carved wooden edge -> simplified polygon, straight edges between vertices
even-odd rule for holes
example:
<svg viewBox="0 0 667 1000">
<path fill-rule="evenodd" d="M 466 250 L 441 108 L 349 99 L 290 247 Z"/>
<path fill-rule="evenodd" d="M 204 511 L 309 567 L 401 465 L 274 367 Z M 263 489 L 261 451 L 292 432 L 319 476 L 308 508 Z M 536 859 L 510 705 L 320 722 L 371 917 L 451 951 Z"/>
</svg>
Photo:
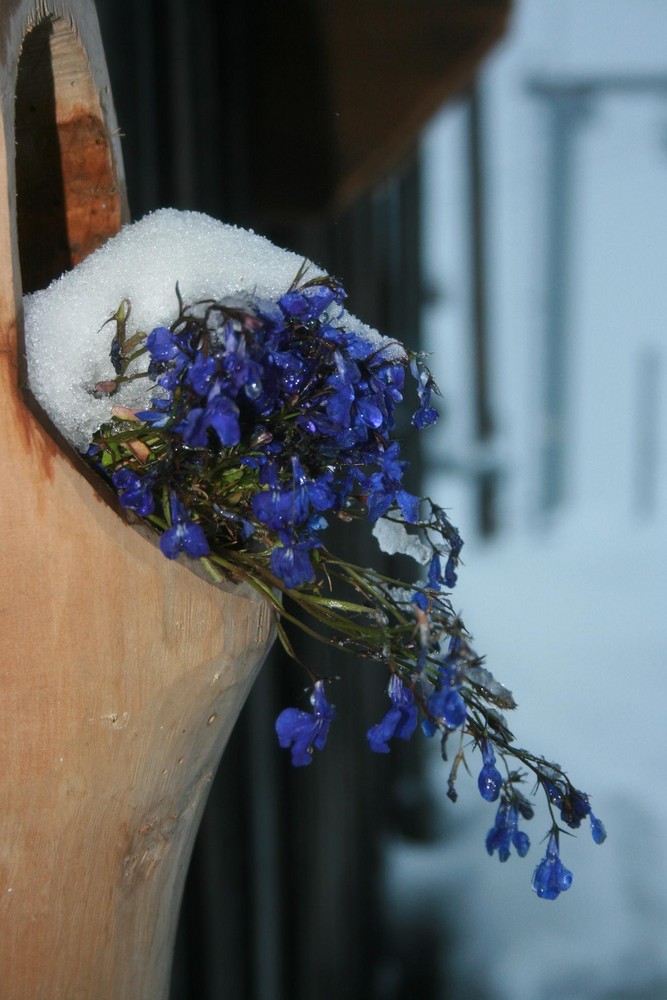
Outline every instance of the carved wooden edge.
<svg viewBox="0 0 667 1000">
<path fill-rule="evenodd" d="M 57 231 L 73 262 L 127 219 L 120 147 L 93 0 L 8 0 L 0 9 L 0 519 L 3 573 L 0 577 L 1 646 L 0 694 L 0 996 L 9 1000 L 165 1000 L 181 890 L 206 791 L 232 728 L 273 636 L 271 608 L 251 590 L 202 582 L 181 562 L 171 562 L 109 510 L 26 406 L 18 387 L 21 318 L 21 232 L 28 267 Z M 63 206 L 53 215 L 16 218 L 17 196 L 32 197 L 30 156 L 47 173 L 51 156 L 64 173 Z M 51 106 L 40 111 L 53 136 L 45 145 L 19 117 L 30 114 L 34 101 L 51 91 Z M 81 143 L 100 182 L 98 188 L 76 171 Z M 40 80 L 43 56 L 53 79 Z M 57 253 L 49 265 L 55 278 L 59 265 Z M 108 196 L 116 201 L 110 212 L 102 207 Z M 15 157 L 15 135 L 24 149 Z"/>
<path fill-rule="evenodd" d="M 93 3 L 86 0 L 9 0 L 0 7 L 0 217 L 0 271 L 13 280 L 0 289 L 0 350 L 15 351 L 21 361 L 22 294 L 26 290 L 21 277 L 22 235 L 25 262 L 35 253 L 42 258 L 29 276 L 30 291 L 46 284 L 116 232 L 129 218 L 120 140 L 96 12 Z M 58 207 L 48 206 L 48 199 L 55 193 L 54 171 L 60 170 L 64 201 L 57 219 Z M 45 226 L 52 233 L 53 225 L 60 226 L 60 243 L 50 250 L 42 248 Z M 47 173 L 52 188 L 30 192 L 40 173 Z M 34 115 L 41 126 L 36 131 L 27 117 Z M 26 204 L 17 204 L 17 192 Z M 44 163 L 44 156 L 50 156 L 53 162 Z"/>
</svg>

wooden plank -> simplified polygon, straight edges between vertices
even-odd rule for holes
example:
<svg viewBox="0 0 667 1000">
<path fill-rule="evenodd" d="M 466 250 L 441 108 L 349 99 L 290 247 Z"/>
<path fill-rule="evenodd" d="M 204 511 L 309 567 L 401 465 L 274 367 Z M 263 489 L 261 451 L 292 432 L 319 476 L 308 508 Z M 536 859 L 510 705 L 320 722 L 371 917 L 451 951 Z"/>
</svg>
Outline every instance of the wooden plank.
<svg viewBox="0 0 667 1000">
<path fill-rule="evenodd" d="M 120 150 L 94 6 L 87 0 L 13 0 L 0 12 L 0 421 L 0 526 L 3 561 L 0 595 L 2 697 L 0 701 L 0 989 L 6 1000 L 163 998 L 168 995 L 171 954 L 183 881 L 208 787 L 231 729 L 273 635 L 269 609 L 249 592 L 207 583 L 188 564 L 165 561 L 153 539 L 129 526 L 82 473 L 80 460 L 52 435 L 19 386 L 23 274 L 30 284 L 48 281 L 111 235 L 127 215 Z M 60 183 L 37 191 L 42 175 L 53 171 Z M 60 190 L 60 203 L 47 203 Z"/>
</svg>

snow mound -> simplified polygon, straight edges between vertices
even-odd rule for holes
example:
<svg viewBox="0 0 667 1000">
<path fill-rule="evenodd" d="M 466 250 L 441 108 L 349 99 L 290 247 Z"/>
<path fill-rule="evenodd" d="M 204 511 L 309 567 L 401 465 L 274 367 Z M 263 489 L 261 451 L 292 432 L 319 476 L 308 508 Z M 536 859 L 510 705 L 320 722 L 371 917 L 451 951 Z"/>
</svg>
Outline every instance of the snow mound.
<svg viewBox="0 0 667 1000">
<path fill-rule="evenodd" d="M 178 317 L 177 283 L 184 303 L 245 293 L 260 301 L 274 301 L 287 291 L 305 262 L 300 255 L 277 247 L 260 235 L 223 223 L 201 213 L 162 209 L 125 228 L 71 271 L 54 281 L 48 288 L 24 297 L 25 339 L 30 390 L 64 436 L 79 450 L 85 451 L 95 431 L 110 418 L 112 405 L 144 407 L 153 388 L 145 378 L 124 384 L 112 398 L 96 399 L 91 392 L 96 383 L 114 377 L 108 353 L 116 325 L 107 322 L 125 298 L 131 302 L 128 337 L 137 331 L 147 332 L 159 325 L 169 325 Z M 377 345 L 385 342 L 379 334 L 344 312 L 339 321 Z M 323 274 L 323 270 L 308 261 L 307 280 Z"/>
</svg>

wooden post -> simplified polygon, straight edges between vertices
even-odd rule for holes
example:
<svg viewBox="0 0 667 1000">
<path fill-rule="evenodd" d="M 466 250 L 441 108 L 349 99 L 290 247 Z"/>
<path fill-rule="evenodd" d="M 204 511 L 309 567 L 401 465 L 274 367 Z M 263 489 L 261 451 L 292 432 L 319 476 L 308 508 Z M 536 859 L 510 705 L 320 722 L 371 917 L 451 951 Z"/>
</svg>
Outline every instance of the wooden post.
<svg viewBox="0 0 667 1000">
<path fill-rule="evenodd" d="M 117 132 L 93 0 L 4 0 L 0 13 L 0 548 L 0 991 L 3 1000 L 144 1000 L 168 996 L 172 951 L 183 881 L 207 791 L 228 737 L 273 634 L 269 608 L 246 590 L 210 585 L 185 564 L 166 561 L 152 540 L 128 525 L 100 495 L 69 450 L 53 438 L 21 391 L 21 291 L 40 287 L 112 235 L 127 216 Z"/>
</svg>

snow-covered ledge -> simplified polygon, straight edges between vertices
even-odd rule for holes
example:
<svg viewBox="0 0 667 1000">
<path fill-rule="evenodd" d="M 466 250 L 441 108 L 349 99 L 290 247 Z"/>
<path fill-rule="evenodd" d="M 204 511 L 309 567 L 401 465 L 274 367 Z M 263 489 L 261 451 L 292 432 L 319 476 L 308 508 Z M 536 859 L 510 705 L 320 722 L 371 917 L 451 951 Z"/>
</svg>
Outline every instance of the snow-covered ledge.
<svg viewBox="0 0 667 1000">
<path fill-rule="evenodd" d="M 166 561 L 154 544 L 125 523 L 82 474 L 75 457 L 57 444 L 20 390 L 22 290 L 34 291 L 111 236 L 126 215 L 121 162 L 93 0 L 18 0 L 0 10 L 0 270 L 0 404 L 1 434 L 0 523 L 3 569 L 0 579 L 2 694 L 0 701 L 0 992 L 5 1000 L 92 998 L 99 1000 L 157 1000 L 168 995 L 172 948 L 185 873 L 208 787 L 230 732 L 273 634 L 266 605 L 248 594 L 210 585 L 183 564 Z M 41 179 L 62 173 L 65 203 L 47 224 L 40 213 Z M 81 187 L 88 156 L 97 183 Z M 33 135 L 27 109 L 41 125 Z"/>
</svg>

